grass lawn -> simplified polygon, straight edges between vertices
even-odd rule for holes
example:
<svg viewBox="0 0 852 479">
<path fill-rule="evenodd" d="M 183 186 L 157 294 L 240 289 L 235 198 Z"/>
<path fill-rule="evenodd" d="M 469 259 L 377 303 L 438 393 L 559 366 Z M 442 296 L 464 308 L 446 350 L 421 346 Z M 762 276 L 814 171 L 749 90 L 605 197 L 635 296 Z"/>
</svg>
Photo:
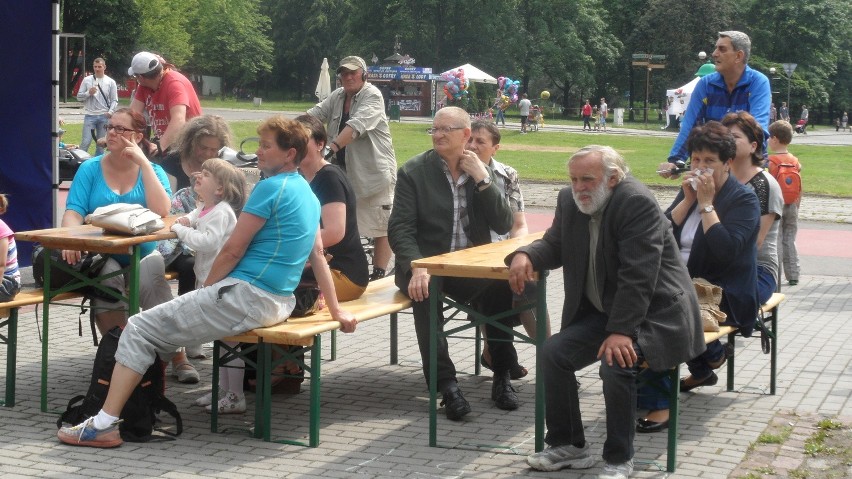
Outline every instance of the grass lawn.
<svg viewBox="0 0 852 479">
<path fill-rule="evenodd" d="M 532 134 L 522 135 L 515 129 L 503 129 L 501 144 L 497 157 L 500 161 L 516 168 L 522 181 L 532 181 L 567 182 L 566 161 L 574 151 L 592 142 L 613 147 L 625 157 L 635 177 L 649 185 L 673 186 L 674 182 L 659 177 L 655 172 L 658 165 L 667 158 L 673 140 L 669 138 L 649 137 L 613 134 L 585 134 L 543 131 Z M 803 166 L 803 180 L 805 193 L 848 197 L 852 197 L 852 169 L 849 164 L 852 147 L 844 146 L 820 146 L 796 145 L 795 136 L 790 151 L 798 157 Z M 413 156 L 431 148 L 431 137 L 424 132 L 429 125 L 391 122 L 391 129 L 395 151 L 400 165 Z M 256 136 L 257 121 L 237 121 L 230 124 L 234 132 L 236 147 L 241 139 Z M 77 142 L 81 136 L 82 124 L 69 124 L 64 139 L 68 142 Z M 302 111 L 313 105 L 289 103 L 278 108 L 290 111 Z M 246 151 L 253 151 L 257 144 L 246 143 Z"/>
</svg>

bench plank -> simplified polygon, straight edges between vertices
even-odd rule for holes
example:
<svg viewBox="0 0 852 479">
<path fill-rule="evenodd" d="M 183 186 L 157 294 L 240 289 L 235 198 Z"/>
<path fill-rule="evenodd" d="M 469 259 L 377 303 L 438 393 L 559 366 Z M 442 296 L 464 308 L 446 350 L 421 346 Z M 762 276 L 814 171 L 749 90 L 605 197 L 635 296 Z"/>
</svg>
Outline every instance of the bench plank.
<svg viewBox="0 0 852 479">
<path fill-rule="evenodd" d="M 306 317 L 290 318 L 286 321 L 266 328 L 260 328 L 244 333 L 226 338 L 223 340 L 256 343 L 260 339 L 268 343 L 292 345 L 312 345 L 314 336 L 327 332 L 334 331 L 340 328 L 340 323 L 332 319 L 328 309 L 324 309 L 314 314 Z M 396 288 L 392 277 L 387 277 L 380 280 L 371 282 L 362 296 L 354 300 L 340 303 L 341 307 L 354 315 L 359 322 L 370 320 L 407 309 L 411 306 L 411 300 Z"/>
</svg>

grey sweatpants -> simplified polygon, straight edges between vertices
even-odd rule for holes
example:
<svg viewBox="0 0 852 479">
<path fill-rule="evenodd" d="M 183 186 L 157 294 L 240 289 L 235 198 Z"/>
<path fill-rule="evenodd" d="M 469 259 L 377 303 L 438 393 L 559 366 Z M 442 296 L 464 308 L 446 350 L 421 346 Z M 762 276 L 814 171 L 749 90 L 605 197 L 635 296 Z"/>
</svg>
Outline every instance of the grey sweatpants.
<svg viewBox="0 0 852 479">
<path fill-rule="evenodd" d="M 116 355 L 116 361 L 140 374 L 144 374 L 158 354 L 163 361 L 168 361 L 182 345 L 204 343 L 258 328 L 271 326 L 287 320 L 295 304 L 294 296 L 281 296 L 271 293 L 238 279 L 227 278 L 213 285 L 193 291 L 131 317 L 121 337 Z"/>
</svg>

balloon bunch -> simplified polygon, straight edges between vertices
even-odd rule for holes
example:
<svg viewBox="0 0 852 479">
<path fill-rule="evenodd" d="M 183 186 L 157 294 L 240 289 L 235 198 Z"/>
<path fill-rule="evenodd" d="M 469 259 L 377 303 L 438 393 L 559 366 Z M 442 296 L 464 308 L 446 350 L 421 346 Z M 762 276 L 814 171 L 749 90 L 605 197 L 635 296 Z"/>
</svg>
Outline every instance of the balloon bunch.
<svg viewBox="0 0 852 479">
<path fill-rule="evenodd" d="M 514 103 L 518 101 L 518 90 L 520 86 L 520 81 L 516 80 L 513 81 L 511 78 L 502 76 L 497 78 L 498 86 L 498 90 L 502 91 L 504 95 L 508 96 L 511 102 Z"/>
<path fill-rule="evenodd" d="M 447 82 L 444 86 L 444 91 L 449 101 L 456 101 L 468 94 L 469 81 L 465 76 L 463 69 L 455 69 L 450 71 L 446 72 L 441 75 L 442 80 Z"/>
</svg>

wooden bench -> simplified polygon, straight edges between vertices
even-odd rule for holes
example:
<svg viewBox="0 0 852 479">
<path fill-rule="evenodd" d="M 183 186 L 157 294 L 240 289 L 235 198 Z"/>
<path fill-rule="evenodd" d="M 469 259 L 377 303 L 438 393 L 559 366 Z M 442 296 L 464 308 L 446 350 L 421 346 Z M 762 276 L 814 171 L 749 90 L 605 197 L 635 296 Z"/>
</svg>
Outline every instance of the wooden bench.
<svg viewBox="0 0 852 479">
<path fill-rule="evenodd" d="M 257 392 L 255 406 L 255 421 L 254 436 L 271 442 L 271 391 L 272 371 L 287 360 L 299 363 L 309 381 L 310 399 L 309 444 L 297 441 L 283 440 L 277 442 L 314 447 L 319 445 L 321 360 L 321 334 L 328 332 L 334 332 L 340 328 L 340 323 L 332 319 L 329 310 L 325 309 L 313 315 L 299 318 L 290 318 L 286 321 L 270 327 L 257 329 L 219 340 L 214 343 L 212 388 L 213 404 L 218 403 L 219 364 L 240 356 L 245 362 L 247 367 L 253 367 L 257 373 Z M 411 300 L 397 289 L 393 277 L 387 277 L 370 283 L 362 296 L 355 300 L 341 303 L 341 307 L 355 316 L 359 323 L 384 316 L 390 315 L 391 364 L 397 364 L 397 314 L 411 306 Z M 211 416 L 211 432 L 218 432 L 218 411 L 214 406 Z M 241 349 L 228 347 L 223 341 L 249 343 L 253 346 Z M 310 366 L 303 360 L 305 352 L 310 352 Z M 258 352 L 256 361 L 246 356 L 254 351 Z M 225 348 L 226 354 L 220 361 L 219 354 L 220 348 Z M 279 356 L 273 359 L 273 351 Z"/>
<path fill-rule="evenodd" d="M 770 354 L 770 394 L 774 396 L 776 388 L 778 307 L 785 299 L 785 295 L 775 292 L 771 297 L 760 309 L 755 329 L 756 333 L 768 335 Z M 667 472 L 675 472 L 677 449 L 677 439 L 679 419 L 679 400 L 680 390 L 679 365 L 671 370 L 661 374 L 669 376 L 671 383 L 669 401 L 670 405 L 667 452 Z M 721 326 L 718 332 L 704 332 L 705 344 L 728 337 L 724 352 L 727 356 L 727 391 L 733 391 L 734 387 L 735 366 L 734 362 L 735 340 L 739 328 L 728 326 Z M 771 326 L 767 328 L 767 321 Z"/>
<path fill-rule="evenodd" d="M 0 303 L 0 319 L 0 328 L 6 326 L 6 336 L 0 335 L 0 343 L 5 344 L 7 350 L 5 398 L 1 405 L 8 407 L 13 407 L 15 403 L 17 336 L 19 313 L 21 307 L 43 304 L 44 298 L 42 289 L 21 290 L 12 300 Z M 81 298 L 81 294 L 74 292 L 66 292 L 55 296 L 52 301 L 58 301 Z"/>
</svg>

